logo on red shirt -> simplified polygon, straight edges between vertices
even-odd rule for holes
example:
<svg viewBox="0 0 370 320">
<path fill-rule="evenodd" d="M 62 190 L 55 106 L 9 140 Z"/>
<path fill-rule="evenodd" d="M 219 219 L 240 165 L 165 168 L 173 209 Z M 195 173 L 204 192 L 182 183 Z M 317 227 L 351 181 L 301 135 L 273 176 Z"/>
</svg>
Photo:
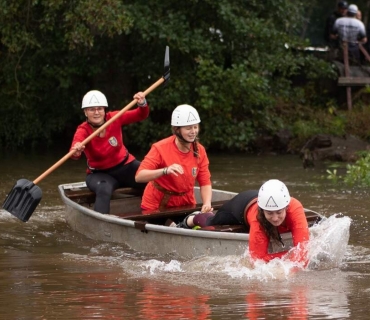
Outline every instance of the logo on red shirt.
<svg viewBox="0 0 370 320">
<path fill-rule="evenodd" d="M 108 140 L 111 146 L 116 147 L 118 144 L 117 139 L 114 137 L 110 137 L 109 140 Z"/>
<path fill-rule="evenodd" d="M 197 167 L 193 167 L 195 168 L 192 168 L 192 176 L 195 177 L 197 176 Z"/>
</svg>

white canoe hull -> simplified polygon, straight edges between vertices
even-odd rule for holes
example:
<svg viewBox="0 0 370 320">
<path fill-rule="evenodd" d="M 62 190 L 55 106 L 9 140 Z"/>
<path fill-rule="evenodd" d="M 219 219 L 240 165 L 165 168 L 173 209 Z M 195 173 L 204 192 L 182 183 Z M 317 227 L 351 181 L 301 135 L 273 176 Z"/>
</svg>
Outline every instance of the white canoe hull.
<svg viewBox="0 0 370 320">
<path fill-rule="evenodd" d="M 134 221 L 122 218 L 114 215 L 115 210 L 126 211 L 137 211 L 139 208 L 139 203 L 137 197 L 128 199 L 123 199 L 111 204 L 111 210 L 112 214 L 101 214 L 87 207 L 74 202 L 65 195 L 65 190 L 72 190 L 75 188 L 83 187 L 85 183 L 64 184 L 58 187 L 61 197 L 66 207 L 66 220 L 72 229 L 82 234 L 91 239 L 123 244 L 136 251 L 146 253 L 154 254 L 163 256 L 168 254 L 187 259 L 203 256 L 215 256 L 238 255 L 245 253 L 248 247 L 249 235 L 245 233 L 221 232 L 184 229 L 147 223 L 144 230 L 136 229 Z M 231 199 L 236 193 L 214 189 L 212 200 L 217 201 Z M 281 235 L 288 248 L 292 241 L 290 233 Z M 197 200 L 199 202 L 199 188 L 195 189 Z"/>
</svg>

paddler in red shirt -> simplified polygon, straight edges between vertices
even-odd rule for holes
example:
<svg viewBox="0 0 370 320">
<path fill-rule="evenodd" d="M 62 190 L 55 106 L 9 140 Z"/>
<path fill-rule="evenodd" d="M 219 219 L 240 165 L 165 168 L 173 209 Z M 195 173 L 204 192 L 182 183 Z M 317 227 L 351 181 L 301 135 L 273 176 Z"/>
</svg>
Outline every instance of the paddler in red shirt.
<svg viewBox="0 0 370 320">
<path fill-rule="evenodd" d="M 136 182 L 143 183 L 149 182 L 144 191 L 141 206 L 143 210 L 153 210 L 185 205 L 196 204 L 196 202 L 193 189 L 197 180 L 200 188 L 200 192 L 203 204 L 201 211 L 207 212 L 212 210 L 211 204 L 212 190 L 209 167 L 209 161 L 204 147 L 198 142 L 198 138 L 200 118 L 196 109 L 190 105 L 184 104 L 176 107 L 172 114 L 172 118 L 171 122 L 173 135 L 153 144 L 150 150 L 141 163 L 136 175 Z"/>
<path fill-rule="evenodd" d="M 135 175 L 140 163 L 127 149 L 123 143 L 122 126 L 141 121 L 147 118 L 149 114 L 149 108 L 143 92 L 136 93 L 133 98 L 137 100 L 138 108 L 124 112 L 120 117 L 113 122 L 98 135 L 91 140 L 85 147 L 80 144 L 83 141 L 108 120 L 120 111 L 105 112 L 109 105 L 104 94 L 96 90 L 91 90 L 83 97 L 82 104 L 82 108 L 86 117 L 86 121 L 79 125 L 73 138 L 71 150 L 76 150 L 71 158 L 77 160 L 84 153 L 87 159 L 87 172 L 86 183 L 88 188 L 96 194 L 96 199 L 94 207 L 95 211 L 106 214 L 110 211 L 110 201 L 113 191 L 118 188 L 129 187 L 141 189 L 145 188 L 146 183 L 137 183 L 135 180 Z"/>
<path fill-rule="evenodd" d="M 261 259 L 265 261 L 269 261 L 275 258 L 280 258 L 288 252 L 284 250 L 285 245 L 281 237 L 281 233 L 288 232 L 292 232 L 293 245 L 295 249 L 289 260 L 300 262 L 305 262 L 306 258 L 306 252 L 305 245 L 309 238 L 309 232 L 308 225 L 304 209 L 300 201 L 290 196 L 289 192 L 285 184 L 281 180 L 273 179 L 264 183 L 261 187 L 258 193 L 257 203 L 251 206 L 247 213 L 247 220 L 250 227 L 249 237 L 249 251 L 253 259 Z M 272 242 L 280 246 L 282 250 L 276 253 L 269 252 L 269 247 Z"/>
<path fill-rule="evenodd" d="M 305 242 L 309 240 L 309 232 L 308 225 L 304 209 L 300 201 L 290 196 L 288 189 L 284 183 L 276 179 L 272 179 L 264 183 L 259 190 L 250 190 L 244 191 L 238 194 L 226 203 L 215 213 L 210 212 L 201 215 L 197 214 L 192 214 L 185 218 L 189 227 L 196 226 L 207 229 L 211 229 L 215 225 L 229 225 L 244 224 L 249 230 L 249 251 L 252 259 L 261 259 L 267 262 L 275 258 L 280 258 L 289 251 L 282 239 L 281 234 L 287 232 L 292 232 L 293 246 L 297 249 L 292 251 L 291 255 L 289 259 L 300 262 L 305 262 L 306 257 Z"/>
</svg>

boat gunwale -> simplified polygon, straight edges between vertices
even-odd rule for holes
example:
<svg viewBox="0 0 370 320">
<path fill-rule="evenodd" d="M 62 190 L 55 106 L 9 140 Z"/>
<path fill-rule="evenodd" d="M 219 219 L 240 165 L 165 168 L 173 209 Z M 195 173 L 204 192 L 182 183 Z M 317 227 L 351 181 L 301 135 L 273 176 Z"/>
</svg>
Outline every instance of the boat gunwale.
<svg viewBox="0 0 370 320">
<path fill-rule="evenodd" d="M 153 224 L 149 222 L 145 224 L 145 228 L 142 232 L 151 231 L 162 233 L 173 234 L 195 237 L 200 238 L 204 238 L 232 240 L 236 240 L 248 242 L 249 240 L 249 234 L 247 233 L 224 232 L 214 231 L 204 231 L 200 229 L 196 230 L 190 229 L 179 228 L 164 226 Z M 135 221 L 116 216 L 113 214 L 105 214 L 99 213 L 91 209 L 85 207 L 70 199 L 66 196 L 64 191 L 64 187 L 74 185 L 70 183 L 68 184 L 62 184 L 58 186 L 58 189 L 64 203 L 64 204 L 68 205 L 81 213 L 94 218 L 98 220 L 110 223 L 114 223 L 123 226 L 137 229 L 135 226 Z M 213 189 L 215 191 L 224 192 L 223 190 Z M 232 194 L 234 192 L 225 191 Z"/>
</svg>

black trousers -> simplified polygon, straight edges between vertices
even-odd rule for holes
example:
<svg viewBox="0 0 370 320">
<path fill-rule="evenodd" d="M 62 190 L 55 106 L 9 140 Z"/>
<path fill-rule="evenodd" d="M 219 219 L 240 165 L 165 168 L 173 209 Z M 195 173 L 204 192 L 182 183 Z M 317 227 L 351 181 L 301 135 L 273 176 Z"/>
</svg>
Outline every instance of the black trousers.
<svg viewBox="0 0 370 320">
<path fill-rule="evenodd" d="M 244 211 L 249 202 L 258 196 L 258 190 L 248 190 L 240 193 L 226 203 L 222 206 L 220 208 L 213 217 L 209 217 L 207 221 L 208 226 L 214 225 L 227 224 L 247 224 L 244 220 Z"/>
<path fill-rule="evenodd" d="M 94 171 L 94 172 L 87 175 L 86 180 L 87 187 L 96 194 L 96 199 L 94 207 L 95 211 L 106 214 L 110 212 L 110 201 L 114 190 L 118 188 L 123 188 L 128 187 L 140 189 L 144 189 L 147 183 L 136 183 L 135 178 L 136 172 L 140 164 L 139 160 L 135 160 L 127 164 L 122 164 L 121 166 L 117 166 L 111 169 Z"/>
</svg>

